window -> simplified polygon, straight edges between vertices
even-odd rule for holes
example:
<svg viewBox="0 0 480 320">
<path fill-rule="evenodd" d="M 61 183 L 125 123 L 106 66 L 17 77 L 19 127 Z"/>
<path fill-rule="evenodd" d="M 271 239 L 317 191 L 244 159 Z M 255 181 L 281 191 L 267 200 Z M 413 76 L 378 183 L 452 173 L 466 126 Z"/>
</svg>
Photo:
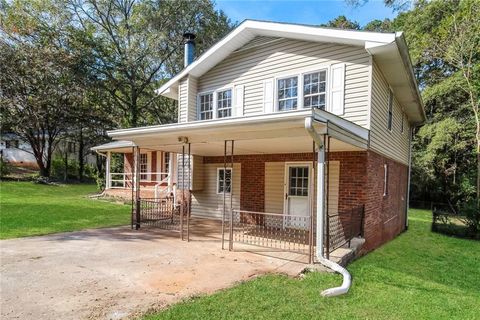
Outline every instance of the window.
<svg viewBox="0 0 480 320">
<path fill-rule="evenodd" d="M 388 121 L 387 126 L 388 130 L 392 131 L 392 126 L 393 114 L 392 110 L 393 106 L 393 94 L 392 90 L 389 90 L 388 110 Z"/>
<path fill-rule="evenodd" d="M 306 108 L 310 108 L 315 107 L 323 110 L 325 109 L 326 93 L 326 71 L 321 71 L 319 72 L 311 73 L 303 75 L 303 102 L 304 100 L 303 107 Z"/>
<path fill-rule="evenodd" d="M 388 165 L 386 164 L 384 164 L 384 189 L 383 196 L 387 196 L 388 194 Z"/>
<path fill-rule="evenodd" d="M 405 117 L 404 113 L 402 113 L 401 124 L 401 133 L 404 133 L 404 125 Z"/>
<path fill-rule="evenodd" d="M 144 154 L 140 154 L 140 173 L 144 173 L 148 172 L 148 158 L 146 153 L 142 153 Z M 148 176 L 147 174 L 141 174 L 140 177 L 141 180 L 146 180 Z"/>
<path fill-rule="evenodd" d="M 200 95 L 199 115 L 199 119 L 202 120 L 208 120 L 213 118 L 213 106 L 214 108 L 213 99 L 213 93 L 209 93 L 207 94 Z"/>
<path fill-rule="evenodd" d="M 280 111 L 293 110 L 297 109 L 298 84 L 298 77 L 293 77 L 281 79 L 277 80 L 278 94 L 278 110 Z"/>
<path fill-rule="evenodd" d="M 219 168 L 217 172 L 217 193 L 223 193 L 225 189 L 225 193 L 230 193 L 231 189 L 231 185 L 232 169 L 230 168 L 225 169 L 223 168 Z"/>
<path fill-rule="evenodd" d="M 226 90 L 217 92 L 217 117 L 220 118 L 230 117 L 232 114 L 232 92 L 229 88 L 229 90 Z"/>
<path fill-rule="evenodd" d="M 170 158 L 170 153 L 168 152 L 164 152 L 163 155 L 163 171 L 164 173 L 168 173 L 169 172 Z"/>
<path fill-rule="evenodd" d="M 17 140 L 6 140 L 5 143 L 6 148 L 19 148 L 19 141 Z"/>
<path fill-rule="evenodd" d="M 289 167 L 289 183 L 288 196 L 308 196 L 308 167 Z"/>
</svg>

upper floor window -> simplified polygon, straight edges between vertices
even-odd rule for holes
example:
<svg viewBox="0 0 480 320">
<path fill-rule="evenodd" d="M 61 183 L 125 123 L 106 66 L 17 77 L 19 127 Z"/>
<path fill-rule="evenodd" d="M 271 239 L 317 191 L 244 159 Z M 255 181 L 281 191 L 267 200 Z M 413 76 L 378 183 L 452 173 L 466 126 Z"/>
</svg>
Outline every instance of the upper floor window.
<svg viewBox="0 0 480 320">
<path fill-rule="evenodd" d="M 229 89 L 227 90 L 217 92 L 217 117 L 220 118 L 230 117 L 232 114 L 232 90 Z"/>
<path fill-rule="evenodd" d="M 326 71 L 321 71 L 319 72 L 311 73 L 303 75 L 303 93 L 304 97 L 303 101 L 303 107 L 308 108 L 315 107 L 323 110 L 325 109 L 326 93 Z"/>
<path fill-rule="evenodd" d="M 204 94 L 200 95 L 199 120 L 205 120 L 212 119 L 213 117 L 213 105 L 214 107 L 213 100 L 213 94 L 211 93 L 207 93 L 209 94 Z"/>
<path fill-rule="evenodd" d="M 389 90 L 388 110 L 388 115 L 387 126 L 388 130 L 392 131 L 393 113 L 393 94 L 392 90 Z"/>
<path fill-rule="evenodd" d="M 278 80 L 277 84 L 278 90 L 278 110 L 280 111 L 293 110 L 297 109 L 297 105 L 298 101 L 297 102 L 298 90 L 298 77 L 294 76 L 296 77 L 291 77 Z"/>
</svg>

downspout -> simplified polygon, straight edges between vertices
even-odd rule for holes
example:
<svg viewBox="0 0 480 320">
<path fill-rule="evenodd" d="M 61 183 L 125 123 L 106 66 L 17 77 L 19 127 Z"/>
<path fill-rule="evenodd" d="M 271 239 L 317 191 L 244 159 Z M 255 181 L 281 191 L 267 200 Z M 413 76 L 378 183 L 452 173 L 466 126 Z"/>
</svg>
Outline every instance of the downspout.
<svg viewBox="0 0 480 320">
<path fill-rule="evenodd" d="M 343 276 L 343 281 L 341 286 L 327 289 L 321 292 L 321 296 L 330 297 L 341 295 L 347 293 L 351 285 L 351 276 L 347 270 L 338 264 L 330 260 L 326 259 L 323 255 L 324 223 L 325 210 L 324 197 L 324 174 L 325 152 L 323 140 L 319 134 L 318 134 L 313 126 L 314 117 L 307 117 L 305 120 L 305 128 L 314 141 L 318 148 L 317 185 L 318 190 L 317 193 L 317 229 L 316 227 L 317 235 L 316 258 L 322 265 L 339 273 Z"/>
<path fill-rule="evenodd" d="M 410 129 L 409 135 L 409 150 L 408 171 L 407 192 L 406 198 L 405 219 L 405 227 L 407 231 L 408 229 L 408 213 L 410 205 L 410 189 L 411 177 L 412 157 L 412 144 L 413 134 L 415 127 L 416 126 L 412 126 Z"/>
</svg>

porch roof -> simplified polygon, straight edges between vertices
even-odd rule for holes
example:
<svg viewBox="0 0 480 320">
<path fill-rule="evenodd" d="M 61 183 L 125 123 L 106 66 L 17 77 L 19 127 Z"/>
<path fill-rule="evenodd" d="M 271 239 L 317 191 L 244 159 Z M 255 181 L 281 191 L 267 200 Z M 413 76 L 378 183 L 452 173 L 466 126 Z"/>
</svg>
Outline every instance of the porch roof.
<svg viewBox="0 0 480 320">
<path fill-rule="evenodd" d="M 91 149 L 92 151 L 103 152 L 108 152 L 106 151 L 115 152 L 126 152 L 126 151 L 130 152 L 132 151 L 132 147 L 136 146 L 135 145 L 132 141 L 120 140 L 119 140 L 92 147 Z"/>
<path fill-rule="evenodd" d="M 151 149 L 180 153 L 185 142 L 191 143 L 192 154 L 203 156 L 218 156 L 224 154 L 224 140 L 235 140 L 235 154 L 259 154 L 311 152 L 313 147 L 312 140 L 305 128 L 305 118 L 313 118 L 315 128 L 319 134 L 325 134 L 331 137 L 331 151 L 355 151 L 364 150 L 368 147 L 369 135 L 369 130 L 332 114 L 321 110 L 301 110 L 271 114 L 267 114 L 237 118 L 220 119 L 135 128 L 110 131 L 107 133 L 114 139 L 127 139 L 140 148 Z"/>
</svg>

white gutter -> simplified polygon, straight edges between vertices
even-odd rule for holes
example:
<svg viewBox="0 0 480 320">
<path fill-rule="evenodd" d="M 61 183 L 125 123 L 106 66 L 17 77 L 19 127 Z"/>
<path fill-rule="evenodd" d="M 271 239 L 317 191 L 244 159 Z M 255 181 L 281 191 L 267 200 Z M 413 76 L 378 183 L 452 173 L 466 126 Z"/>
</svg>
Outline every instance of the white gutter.
<svg viewBox="0 0 480 320">
<path fill-rule="evenodd" d="M 318 262 L 330 269 L 331 269 L 339 273 L 343 276 L 343 281 L 341 286 L 327 289 L 321 292 L 321 296 L 330 297 L 341 295 L 347 293 L 351 285 L 351 276 L 347 270 L 335 262 L 329 260 L 323 256 L 324 221 L 325 212 L 324 193 L 324 179 L 325 147 L 322 138 L 316 131 L 313 126 L 314 117 L 305 117 L 305 128 L 314 141 L 318 148 L 317 183 L 317 228 L 316 227 L 317 235 L 316 258 Z"/>
</svg>

